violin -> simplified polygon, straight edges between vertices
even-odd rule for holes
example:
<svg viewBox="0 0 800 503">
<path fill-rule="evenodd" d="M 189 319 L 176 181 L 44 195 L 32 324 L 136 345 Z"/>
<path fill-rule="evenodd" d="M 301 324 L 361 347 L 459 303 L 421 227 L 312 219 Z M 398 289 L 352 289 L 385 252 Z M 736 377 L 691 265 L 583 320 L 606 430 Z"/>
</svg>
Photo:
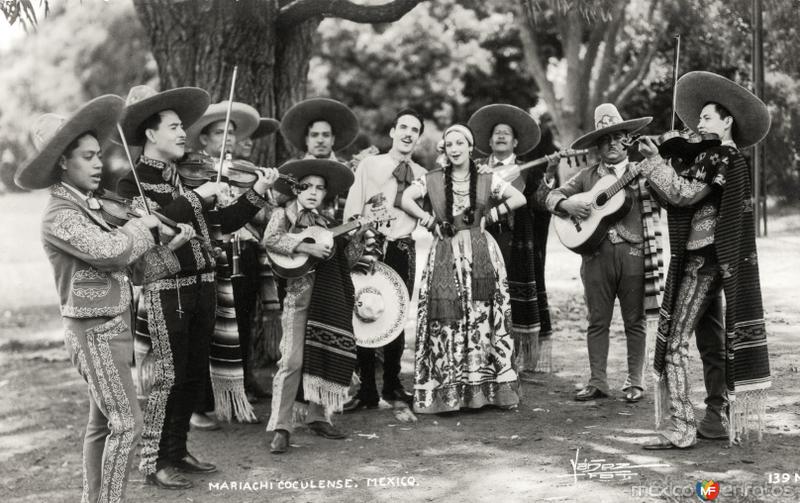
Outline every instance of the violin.
<svg viewBox="0 0 800 503">
<path fill-rule="evenodd" d="M 133 200 L 124 198 L 110 191 L 105 190 L 95 196 L 100 205 L 100 212 L 104 220 L 110 225 L 114 227 L 119 227 L 123 225 L 132 218 L 137 218 L 143 216 L 133 209 Z M 157 212 L 151 213 L 158 218 L 160 222 L 177 233 L 181 231 L 176 222 Z"/>
<path fill-rule="evenodd" d="M 184 185 L 190 188 L 197 188 L 205 182 L 217 182 L 217 164 L 212 157 L 196 153 L 190 153 L 186 158 L 178 163 L 177 168 L 180 177 Z M 240 159 L 232 160 L 229 155 L 223 163 L 223 173 L 220 180 L 234 187 L 250 189 L 258 179 L 257 170 L 261 168 L 248 160 Z M 282 174 L 278 177 L 293 185 L 298 183 L 292 176 Z"/>
<path fill-rule="evenodd" d="M 720 145 L 721 141 L 718 135 L 713 133 L 698 133 L 688 129 L 682 130 L 671 130 L 659 135 L 635 135 L 623 143 L 627 149 L 632 149 L 640 141 L 646 138 L 650 138 L 658 147 L 659 154 L 665 159 L 681 159 L 685 161 L 690 161 L 701 153 L 710 148 Z M 635 155 L 641 156 L 637 150 L 631 151 L 632 156 L 631 160 L 636 162 Z"/>
</svg>

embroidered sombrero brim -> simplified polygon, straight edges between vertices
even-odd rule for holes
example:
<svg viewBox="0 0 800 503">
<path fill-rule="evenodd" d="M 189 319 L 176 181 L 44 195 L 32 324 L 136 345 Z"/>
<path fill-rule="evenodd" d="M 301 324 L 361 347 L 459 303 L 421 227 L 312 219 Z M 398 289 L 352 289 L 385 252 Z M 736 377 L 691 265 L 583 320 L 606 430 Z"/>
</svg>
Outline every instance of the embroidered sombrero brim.
<svg viewBox="0 0 800 503">
<path fill-rule="evenodd" d="M 258 125 L 254 132 L 250 135 L 251 139 L 256 139 L 264 137 L 274 133 L 280 128 L 280 121 L 272 118 L 268 118 L 262 117 L 259 121 Z"/>
<path fill-rule="evenodd" d="M 93 132 L 96 136 L 98 141 L 102 142 L 115 128 L 121 112 L 124 106 L 124 100 L 116 95 L 103 95 L 88 102 L 63 122 L 57 131 L 40 148 L 38 153 L 19 168 L 15 175 L 14 180 L 19 187 L 30 190 L 40 189 L 48 187 L 59 181 L 61 176 L 57 165 L 66 148 L 75 140 L 88 132 Z"/>
<path fill-rule="evenodd" d="M 153 115 L 165 110 L 173 110 L 179 117 L 185 130 L 193 124 L 204 114 L 210 103 L 210 96 L 205 90 L 195 87 L 182 87 L 164 91 L 129 105 L 125 107 L 120 124 L 123 132 L 129 145 L 144 146 L 145 138 L 138 130 L 144 121 Z"/>
<path fill-rule="evenodd" d="M 625 131 L 629 133 L 634 133 L 640 130 L 649 124 L 653 119 L 651 116 L 622 121 L 590 132 L 580 137 L 574 141 L 570 147 L 572 149 L 582 149 L 589 148 L 595 145 L 602 136 L 619 131 Z"/>
<path fill-rule="evenodd" d="M 403 280 L 392 268 L 381 262 L 375 262 L 374 274 L 368 274 L 353 272 L 351 276 L 354 287 L 354 296 L 355 302 L 352 322 L 356 345 L 367 348 L 376 348 L 381 347 L 394 340 L 404 330 L 409 306 L 409 293 Z M 359 297 L 365 293 L 382 296 L 383 312 L 375 320 L 365 320 L 357 315 Z"/>
<path fill-rule="evenodd" d="M 359 127 L 357 117 L 351 109 L 339 101 L 326 98 L 312 98 L 300 102 L 291 107 L 280 121 L 280 128 L 283 135 L 293 146 L 302 152 L 306 152 L 306 144 L 305 140 L 306 128 L 312 123 L 318 121 L 325 121 L 330 124 L 334 138 L 333 150 L 338 151 L 348 147 L 357 138 Z"/>
<path fill-rule="evenodd" d="M 758 143 L 766 136 L 770 128 L 771 120 L 767 106 L 751 92 L 733 81 L 714 73 L 702 71 L 694 71 L 686 74 L 679 79 L 676 86 L 676 112 L 685 125 L 696 132 L 702 108 L 710 102 L 718 103 L 730 112 L 734 119 L 732 138 L 738 148 L 742 149 Z"/>
<path fill-rule="evenodd" d="M 523 110 L 515 106 L 506 104 L 493 104 L 482 107 L 469 118 L 468 125 L 473 132 L 476 150 L 485 155 L 491 154 L 490 140 L 494 127 L 498 124 L 506 124 L 512 126 L 518 144 L 514 151 L 516 155 L 524 155 L 534 148 L 538 143 L 541 137 L 541 131 L 534 118 Z"/>
<path fill-rule="evenodd" d="M 284 175 L 289 175 L 299 182 L 305 177 L 311 175 L 322 176 L 326 181 L 327 189 L 326 200 L 330 200 L 338 194 L 343 194 L 347 192 L 354 181 L 354 174 L 347 166 L 339 162 L 327 159 L 301 159 L 288 161 L 278 168 L 279 172 Z M 276 190 L 288 196 L 293 196 L 292 185 L 284 179 L 278 179 L 274 186 Z"/>
<path fill-rule="evenodd" d="M 227 115 L 228 101 L 217 103 L 210 105 L 203 115 L 186 130 L 187 138 L 187 143 L 190 149 L 197 150 L 203 149 L 198 140 L 200 134 L 205 127 L 219 121 L 225 121 Z M 257 110 L 251 106 L 244 103 L 237 102 L 233 102 L 231 109 L 230 119 L 235 126 L 235 131 L 236 139 L 250 137 L 259 125 L 259 115 Z"/>
</svg>

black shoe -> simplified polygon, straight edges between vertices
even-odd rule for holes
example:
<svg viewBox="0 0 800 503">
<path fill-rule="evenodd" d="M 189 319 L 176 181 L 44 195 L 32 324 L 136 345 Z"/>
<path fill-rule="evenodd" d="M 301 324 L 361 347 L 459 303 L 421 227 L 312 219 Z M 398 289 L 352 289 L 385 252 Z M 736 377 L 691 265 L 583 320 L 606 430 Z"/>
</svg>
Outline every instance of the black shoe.
<svg viewBox="0 0 800 503">
<path fill-rule="evenodd" d="M 608 397 L 608 395 L 604 392 L 598 388 L 592 385 L 588 385 L 576 393 L 575 398 L 576 401 L 588 401 Z"/>
<path fill-rule="evenodd" d="M 368 402 L 357 397 L 356 397 L 344 404 L 343 408 L 343 412 L 353 412 L 358 410 L 362 408 L 369 409 L 378 409 L 378 402 Z"/>
<path fill-rule="evenodd" d="M 399 387 L 390 392 L 386 392 L 382 393 L 382 398 L 388 402 L 397 401 L 401 401 L 411 405 L 412 399 L 413 401 L 413 396 L 407 392 L 401 387 Z"/>
<path fill-rule="evenodd" d="M 279 454 L 287 452 L 289 445 L 290 434 L 287 430 L 277 429 L 270 444 L 270 452 L 274 454 Z"/>
<path fill-rule="evenodd" d="M 173 462 L 173 466 L 178 470 L 185 473 L 212 473 L 217 471 L 217 467 L 213 464 L 200 461 L 192 455 L 187 453 L 180 461 Z"/>
<path fill-rule="evenodd" d="M 324 421 L 315 421 L 308 424 L 309 429 L 315 433 L 325 438 L 330 439 L 342 439 L 346 438 L 346 434 L 342 432 L 329 423 Z"/>
<path fill-rule="evenodd" d="M 193 483 L 184 477 L 172 466 L 167 466 L 146 476 L 146 482 L 161 488 L 173 490 L 178 490 L 193 488 Z"/>
</svg>

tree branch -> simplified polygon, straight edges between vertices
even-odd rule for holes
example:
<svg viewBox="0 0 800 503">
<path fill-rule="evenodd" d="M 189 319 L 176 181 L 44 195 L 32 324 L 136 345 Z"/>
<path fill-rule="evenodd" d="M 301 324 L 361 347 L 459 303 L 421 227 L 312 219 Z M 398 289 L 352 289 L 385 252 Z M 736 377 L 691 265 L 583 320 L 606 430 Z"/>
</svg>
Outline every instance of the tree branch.
<svg viewBox="0 0 800 503">
<path fill-rule="evenodd" d="M 281 28 L 292 26 L 313 17 L 336 17 L 360 23 L 387 23 L 397 21 L 423 0 L 392 0 L 386 3 L 378 5 L 367 5 L 359 4 L 349 0 L 294 0 L 279 8 L 278 23 Z"/>
</svg>

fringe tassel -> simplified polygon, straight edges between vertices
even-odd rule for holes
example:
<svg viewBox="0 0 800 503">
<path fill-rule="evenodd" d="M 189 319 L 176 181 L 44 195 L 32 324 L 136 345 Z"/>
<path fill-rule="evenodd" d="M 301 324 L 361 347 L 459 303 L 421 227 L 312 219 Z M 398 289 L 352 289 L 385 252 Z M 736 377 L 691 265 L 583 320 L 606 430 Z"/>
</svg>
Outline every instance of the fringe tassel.
<svg viewBox="0 0 800 503">
<path fill-rule="evenodd" d="M 538 337 L 533 334 L 527 333 L 515 333 L 512 328 L 512 333 L 514 333 L 515 347 L 517 349 L 516 362 L 518 372 L 528 371 L 532 373 L 535 369 L 539 350 Z"/>
<path fill-rule="evenodd" d="M 654 402 L 655 421 L 656 429 L 660 429 L 664 420 L 669 413 L 669 395 L 667 381 L 665 375 L 660 376 L 654 373 L 653 375 L 654 383 Z"/>
<path fill-rule="evenodd" d="M 138 399 L 143 400 L 147 400 L 149 396 L 154 380 L 155 364 L 155 357 L 152 351 L 149 347 L 142 350 L 138 347 L 134 353 L 134 357 L 136 365 L 136 378 L 134 382 Z"/>
<path fill-rule="evenodd" d="M 306 418 L 308 414 L 308 405 L 304 403 L 295 401 L 293 405 L 292 412 L 292 423 L 294 427 L 304 424 Z"/>
<path fill-rule="evenodd" d="M 329 420 L 333 413 L 341 412 L 345 403 L 348 399 L 349 386 L 343 386 L 324 380 L 317 376 L 314 376 L 303 373 L 303 394 L 306 400 L 322 405 L 324 409 L 326 418 Z"/>
<path fill-rule="evenodd" d="M 243 378 L 222 378 L 219 376 L 212 376 L 212 383 L 215 406 L 215 414 L 218 419 L 230 423 L 234 416 L 239 422 L 246 423 L 251 423 L 257 420 L 255 413 L 246 396 Z"/>
<path fill-rule="evenodd" d="M 646 321 L 646 330 L 645 355 L 644 369 L 645 373 L 642 375 L 646 375 L 646 371 L 650 368 L 650 362 L 654 361 L 655 352 L 659 317 L 658 316 L 647 316 Z"/>
<path fill-rule="evenodd" d="M 765 388 L 759 390 L 745 391 L 736 393 L 735 398 L 731 398 L 728 405 L 729 407 L 728 422 L 727 426 L 731 445 L 740 443 L 745 440 L 750 440 L 750 431 L 755 430 L 757 437 L 757 441 L 762 441 L 766 411 L 766 400 L 767 396 Z"/>
<path fill-rule="evenodd" d="M 535 372 L 549 373 L 553 373 L 552 360 L 552 337 L 548 337 L 543 339 L 539 340 L 538 357 L 536 361 Z"/>
</svg>

